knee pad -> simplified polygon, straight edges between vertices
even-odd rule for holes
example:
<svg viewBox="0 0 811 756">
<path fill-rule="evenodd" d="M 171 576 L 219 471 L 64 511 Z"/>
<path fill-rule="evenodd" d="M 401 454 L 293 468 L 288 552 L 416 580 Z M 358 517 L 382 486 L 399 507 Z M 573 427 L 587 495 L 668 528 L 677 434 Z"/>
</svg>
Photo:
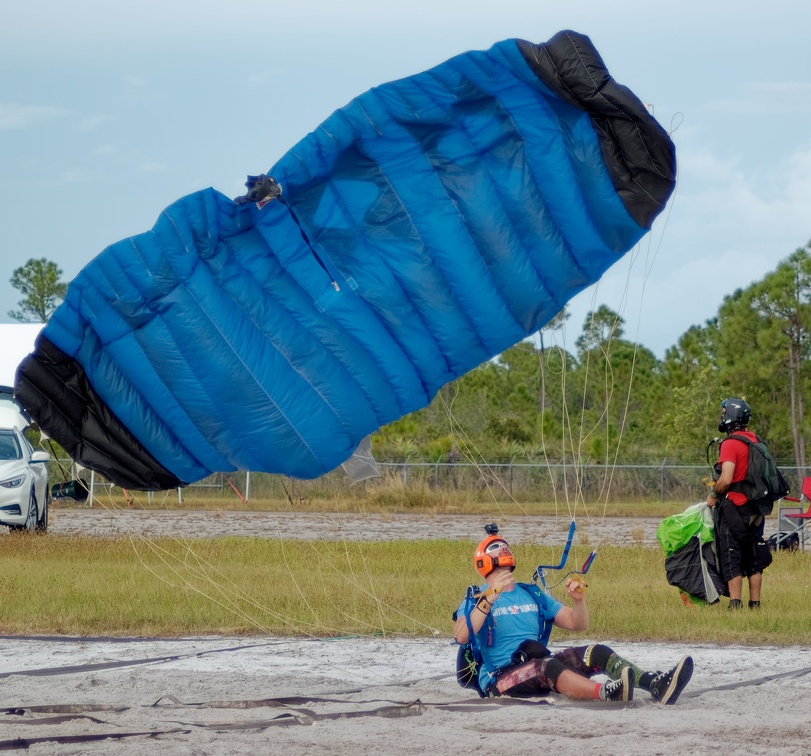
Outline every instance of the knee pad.
<svg viewBox="0 0 811 756">
<path fill-rule="evenodd" d="M 549 657 L 536 663 L 544 665 L 543 675 L 549 680 L 553 687 L 556 686 L 557 681 L 562 672 L 569 668 L 559 660 L 553 657 Z"/>
</svg>

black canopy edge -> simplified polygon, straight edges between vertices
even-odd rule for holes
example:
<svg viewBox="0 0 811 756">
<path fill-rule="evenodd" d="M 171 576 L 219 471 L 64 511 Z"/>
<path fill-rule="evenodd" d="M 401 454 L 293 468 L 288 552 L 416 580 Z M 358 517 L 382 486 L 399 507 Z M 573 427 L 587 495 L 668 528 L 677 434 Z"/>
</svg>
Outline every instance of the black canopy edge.
<svg viewBox="0 0 811 756">
<path fill-rule="evenodd" d="M 569 30 L 558 33 L 546 43 L 537 44 L 517 39 L 518 47 L 531 69 L 545 85 L 564 101 L 588 113 L 599 139 L 602 155 L 614 186 L 629 214 L 643 229 L 650 229 L 654 219 L 663 209 L 675 186 L 676 170 L 675 148 L 669 136 L 649 112 L 645 106 L 627 87 L 620 85 L 610 76 L 599 54 L 587 36 Z"/>
<path fill-rule="evenodd" d="M 34 353 L 25 358 L 18 368 L 15 383 L 15 396 L 46 434 L 60 444 L 75 462 L 99 473 L 116 485 L 133 490 L 166 490 L 187 485 L 156 460 L 129 431 L 95 391 L 82 366 L 41 334 Z"/>
</svg>

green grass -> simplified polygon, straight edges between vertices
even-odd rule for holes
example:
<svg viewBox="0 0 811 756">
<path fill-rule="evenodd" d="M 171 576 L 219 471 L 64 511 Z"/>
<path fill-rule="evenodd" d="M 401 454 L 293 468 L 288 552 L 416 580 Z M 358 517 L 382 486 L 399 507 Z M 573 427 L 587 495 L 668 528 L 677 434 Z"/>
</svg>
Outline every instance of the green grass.
<svg viewBox="0 0 811 756">
<path fill-rule="evenodd" d="M 82 538 L 52 536 L 0 538 L 0 632 L 6 634 L 62 634 L 134 636 L 172 636 L 267 633 L 300 636 L 326 636 L 379 633 L 429 635 L 436 631 L 449 638 L 452 614 L 466 587 L 477 578 L 471 563 L 472 543 L 444 541 L 369 543 L 303 541 L 233 538 L 182 541 Z M 720 607 L 686 607 L 665 580 L 662 551 L 640 547 L 604 547 L 587 577 L 591 624 L 587 637 L 606 640 L 639 640 L 788 645 L 811 643 L 811 553 L 780 553 L 765 574 L 762 610 L 728 613 L 725 600 Z M 558 560 L 559 548 L 516 547 L 520 579 L 528 580 L 535 564 Z M 585 554 L 572 554 L 572 564 L 580 564 Z"/>
</svg>

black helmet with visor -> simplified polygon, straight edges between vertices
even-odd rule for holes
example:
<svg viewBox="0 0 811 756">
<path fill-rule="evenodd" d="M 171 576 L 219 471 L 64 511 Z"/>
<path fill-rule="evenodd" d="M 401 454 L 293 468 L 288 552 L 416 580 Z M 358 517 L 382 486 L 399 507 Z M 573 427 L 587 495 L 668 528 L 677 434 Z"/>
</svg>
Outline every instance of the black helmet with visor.
<svg viewBox="0 0 811 756">
<path fill-rule="evenodd" d="M 751 417 L 751 408 L 743 399 L 732 397 L 722 401 L 721 406 L 722 410 L 721 417 L 718 427 L 719 431 L 728 433 L 738 430 L 743 429 L 747 427 Z"/>
</svg>

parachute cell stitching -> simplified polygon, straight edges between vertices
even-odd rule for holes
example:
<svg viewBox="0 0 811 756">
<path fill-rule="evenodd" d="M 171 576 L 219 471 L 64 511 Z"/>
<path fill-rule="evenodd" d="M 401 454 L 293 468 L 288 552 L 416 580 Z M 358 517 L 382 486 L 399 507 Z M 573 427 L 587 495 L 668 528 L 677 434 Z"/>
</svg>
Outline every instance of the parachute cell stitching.
<svg viewBox="0 0 811 756">
<path fill-rule="evenodd" d="M 546 198 L 543 186 L 544 182 L 539 180 L 536 172 L 529 161 L 525 160 L 526 170 L 533 176 L 534 189 L 543 208 L 550 218 L 554 220 L 553 227 L 558 244 L 557 249 L 567 255 L 571 267 L 575 270 L 587 281 L 591 280 L 581 266 L 562 230 L 560 220 L 550 206 Z M 513 126 L 516 133 L 522 134 L 522 130 L 518 127 L 513 114 L 505 105 L 495 98 L 498 103 L 500 110 L 508 117 Z M 581 188 L 575 179 L 568 153 L 564 153 L 571 171 L 572 183 L 577 187 L 583 206 L 586 207 Z M 539 95 L 535 101 L 536 106 L 548 113 L 552 112 L 544 98 Z M 560 310 L 564 306 L 552 294 L 549 287 L 544 285 L 551 299 Z M 592 223 L 590 214 L 585 213 L 587 222 L 594 231 L 595 236 L 602 238 Z M 543 279 L 542 274 L 529 254 L 529 261 L 539 278 Z M 488 72 L 481 67 L 480 59 L 474 59 L 474 63 L 482 70 L 483 75 L 490 79 Z M 492 97 L 488 92 L 476 84 L 477 88 Z M 465 74 L 459 72 L 463 77 L 468 78 Z"/>
<path fill-rule="evenodd" d="M 331 411 L 339 423 L 346 429 L 346 421 L 323 393 L 295 363 L 290 357 L 283 341 L 274 338 L 272 333 L 254 317 L 250 310 L 237 299 L 231 290 L 221 281 L 223 291 L 233 300 L 243 314 L 244 319 L 252 323 L 256 329 L 274 349 L 303 380 L 312 388 L 314 392 Z M 285 311 L 292 321 L 296 322 L 300 335 L 306 338 L 310 336 L 309 332 L 298 320 L 294 311 L 287 307 L 279 299 L 273 298 L 274 303 Z M 329 356 L 333 362 L 333 370 L 341 370 L 345 375 L 350 376 L 349 371 L 330 349 L 323 348 L 321 353 Z M 278 409 L 278 406 L 256 376 L 248 370 L 256 384 Z M 225 245 L 233 264 L 248 272 L 238 257 L 232 254 L 229 248 Z M 282 267 L 285 276 L 292 282 L 292 276 Z M 261 284 L 260 289 L 264 295 L 271 295 Z M 357 385 L 359 392 L 366 395 L 361 386 Z M 238 356 L 237 352 L 232 348 L 233 353 Z M 246 364 L 239 358 L 243 365 Z"/>
<path fill-rule="evenodd" d="M 115 366 L 119 379 L 127 385 L 129 391 L 140 397 L 143 408 L 150 414 L 150 421 L 156 423 L 165 429 L 166 436 L 175 440 L 173 446 L 177 449 L 183 449 L 187 457 L 200 470 L 208 467 L 201 463 L 172 431 L 156 411 L 144 393 L 136 387 L 119 362 L 108 349 L 104 349 L 101 354 L 107 363 Z M 121 449 L 113 445 L 101 449 L 82 434 L 78 434 L 82 437 L 82 443 L 88 447 L 96 449 L 105 456 L 115 459 L 121 463 L 122 467 L 126 467 L 128 462 L 128 454 L 126 449 Z M 113 316 L 120 319 L 120 315 L 114 311 L 93 280 L 89 276 L 84 279 L 86 293 L 93 292 L 97 301 L 107 304 L 108 311 L 107 317 Z M 113 284 L 103 266 L 98 266 L 96 270 L 114 291 Z M 82 308 L 93 311 L 91 298 L 86 295 L 82 299 Z M 99 344 L 107 345 L 93 327 L 93 333 Z M 104 322 L 101 313 L 96 313 L 95 322 Z M 132 237 L 129 241 L 132 247 L 137 249 L 136 239 Z M 146 450 L 151 452 L 146 444 L 136 436 L 137 440 Z M 225 459 L 213 446 L 212 451 L 218 458 Z M 152 370 L 151 361 L 144 356 L 145 363 Z M 167 396 L 174 397 L 166 386 Z M 155 374 L 158 380 L 165 386 L 159 376 Z M 190 425 L 195 425 L 189 417 Z M 206 443 L 204 438 L 199 434 L 200 438 Z M 114 450 L 121 453 L 113 454 Z M 117 261 L 117 255 L 112 258 Z M 188 467 L 189 462 L 183 464 Z M 185 416 L 185 411 L 180 408 Z"/>
<path fill-rule="evenodd" d="M 459 124 L 460 131 L 466 135 L 472 147 L 482 158 L 482 165 L 488 176 L 495 195 L 499 200 L 505 216 L 509 222 L 516 239 L 520 240 L 520 244 L 526 261 L 535 274 L 539 282 L 549 298 L 559 310 L 562 306 L 553 295 L 543 276 L 534 263 L 528 251 L 530 246 L 524 241 L 523 237 L 503 200 L 502 196 L 498 189 L 499 184 L 492 175 L 485 156 L 476 146 L 468 130 Z M 497 99 L 484 90 L 466 76 L 463 72 L 459 71 L 459 75 L 472 83 L 492 100 L 498 104 L 500 110 L 507 115 L 517 135 L 521 133 L 510 113 L 503 108 Z M 560 237 L 563 250 L 569 252 L 569 247 L 563 237 L 559 224 L 555 222 L 555 229 Z M 543 200 L 543 195 L 536 181 L 535 187 L 546 211 L 550 217 L 554 217 L 548 206 Z M 571 259 L 574 267 L 579 270 L 579 266 L 572 255 Z M 584 274 L 584 278 L 589 279 Z"/>
<path fill-rule="evenodd" d="M 392 183 L 387 174 L 380 165 L 381 175 L 400 204 L 403 211 L 409 219 L 410 225 L 414 232 L 420 239 L 426 249 L 430 250 L 432 245 L 426 241 L 424 234 L 420 232 L 419 225 L 414 219 L 406 203 L 403 202 L 400 194 Z M 483 352 L 487 352 L 481 340 L 467 311 L 455 302 L 450 303 L 455 304 L 457 313 L 467 321 L 477 338 Z M 455 289 L 450 283 L 436 259 L 431 259 L 431 266 L 437 273 L 449 292 L 455 293 Z M 429 328 L 425 326 L 426 335 L 432 338 L 437 349 L 443 356 L 447 370 L 451 373 L 451 366 L 448 359 L 440 345 Z M 401 290 L 415 312 L 419 314 L 421 321 L 424 325 L 424 318 L 412 298 L 406 293 L 401 284 Z M 414 112 L 414 110 L 401 88 L 398 93 L 402 101 Z M 381 260 L 387 267 L 395 278 L 398 278 L 397 271 L 389 265 L 387 260 L 381 256 Z M 438 182 L 440 188 L 444 193 L 444 187 Z M 376 90 L 372 90 L 373 95 L 377 95 Z M 392 122 L 396 122 L 389 112 Z"/>
<path fill-rule="evenodd" d="M 380 316 L 376 308 L 369 302 L 364 299 L 365 304 L 375 316 L 381 326 L 391 338 L 391 342 L 396 345 L 414 367 L 415 373 L 421 383 L 426 400 L 430 400 L 428 387 L 425 383 L 414 358 L 413 351 L 399 339 L 397 333 L 391 327 L 387 319 Z M 388 265 L 388 261 L 383 255 L 377 254 L 377 258 L 386 268 L 399 286 L 398 292 L 402 301 L 407 303 L 411 310 L 421 323 L 424 335 L 431 336 L 430 330 L 425 324 L 423 316 L 403 288 L 400 280 L 392 266 Z M 359 237 L 363 236 L 361 227 L 355 222 L 347 209 L 346 204 L 339 192 L 333 191 L 333 197 L 336 208 L 340 210 L 347 226 L 354 229 Z M 355 148 L 378 166 L 382 178 L 386 181 L 394 196 L 400 199 L 381 166 L 375 161 L 359 145 Z M 444 354 L 438 347 L 437 351 L 445 361 L 446 368 L 450 373 L 450 367 Z M 399 406 L 402 398 L 395 392 Z M 409 219 L 413 225 L 413 220 L 409 213 Z M 382 366 L 371 354 L 373 360 Z M 407 214 L 407 209 L 403 208 Z"/>
</svg>

